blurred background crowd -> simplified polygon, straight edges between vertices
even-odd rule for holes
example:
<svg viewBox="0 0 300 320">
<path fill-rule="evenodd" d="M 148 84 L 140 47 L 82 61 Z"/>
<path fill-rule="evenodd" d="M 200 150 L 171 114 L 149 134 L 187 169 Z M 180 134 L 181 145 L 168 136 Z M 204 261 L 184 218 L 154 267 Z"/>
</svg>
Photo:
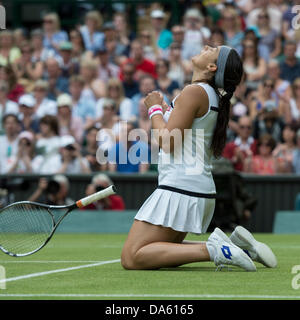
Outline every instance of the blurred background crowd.
<svg viewBox="0 0 300 320">
<path fill-rule="evenodd" d="M 98 172 L 143 173 L 157 168 L 146 161 L 150 156 L 150 132 L 151 126 L 143 100 L 148 93 L 154 90 L 162 90 L 167 104 L 191 81 L 192 69 L 190 58 L 201 51 L 205 45 L 216 46 L 226 44 L 236 49 L 243 59 L 245 74 L 243 80 L 232 99 L 232 108 L 228 132 L 228 140 L 223 155 L 238 171 L 264 175 L 300 173 L 300 25 L 297 29 L 297 14 L 293 9 L 300 1 L 265 0 L 209 1 L 185 1 L 179 24 L 170 24 L 171 13 L 160 3 L 139 5 L 137 12 L 138 28 L 132 29 L 125 6 L 116 6 L 109 20 L 104 19 L 102 10 L 88 10 L 82 20 L 66 30 L 61 27 L 60 16 L 55 12 L 48 12 L 42 15 L 40 25 L 31 29 L 23 28 L 1 30 L 0 36 L 0 174 L 21 173 L 54 174 L 60 175 Z M 136 141 L 127 141 L 128 134 L 134 128 L 141 128 L 148 134 L 138 140 L 148 157 L 137 163 L 132 163 L 128 157 L 128 150 Z M 104 153 L 112 149 L 117 150 L 117 154 L 124 154 L 128 161 L 125 165 L 119 158 L 108 164 L 101 164 L 96 160 L 99 149 Z"/>
</svg>

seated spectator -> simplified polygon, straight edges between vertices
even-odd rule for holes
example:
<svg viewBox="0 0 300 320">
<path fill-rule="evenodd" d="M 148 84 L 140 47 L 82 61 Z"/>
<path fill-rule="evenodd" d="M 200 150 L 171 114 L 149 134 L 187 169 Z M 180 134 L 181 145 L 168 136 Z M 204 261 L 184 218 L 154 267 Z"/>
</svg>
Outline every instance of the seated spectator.
<svg viewBox="0 0 300 320">
<path fill-rule="evenodd" d="M 120 72 L 120 68 L 115 64 L 109 61 L 109 58 L 107 50 L 105 47 L 103 47 L 99 49 L 97 53 L 97 57 L 99 62 L 98 72 L 98 76 L 102 81 L 106 82 L 111 78 L 116 78 L 118 77 Z"/>
<path fill-rule="evenodd" d="M 5 134 L 0 136 L 0 146 L 1 144 L 0 153 L 0 174 L 6 174 L 13 163 L 14 160 L 18 153 L 18 137 L 20 130 L 20 123 L 16 114 L 6 114 L 2 119 L 2 124 Z"/>
<path fill-rule="evenodd" d="M 130 47 L 130 42 L 134 40 L 136 36 L 134 31 L 131 30 L 128 23 L 129 19 L 128 18 L 124 13 L 120 12 L 116 12 L 113 17 L 113 22 L 118 42 L 123 45 L 123 47 L 126 49 L 122 52 L 127 56 L 129 55 Z"/>
<path fill-rule="evenodd" d="M 37 80 L 34 85 L 33 92 L 35 100 L 34 109 L 34 116 L 38 119 L 39 119 L 48 114 L 51 115 L 56 115 L 57 113 L 57 105 L 56 101 L 52 100 L 47 97 L 49 89 L 49 85 L 47 81 L 45 80 Z"/>
<path fill-rule="evenodd" d="M 93 54 L 101 48 L 104 44 L 104 36 L 103 32 L 99 31 L 102 25 L 102 17 L 99 11 L 90 11 L 86 14 L 85 19 L 85 24 L 79 28 L 83 39 L 84 45 L 86 50 L 91 52 Z"/>
<path fill-rule="evenodd" d="M 292 84 L 292 86 L 291 97 L 287 100 L 283 100 L 284 107 L 284 118 L 286 123 L 293 123 L 297 125 L 300 125 L 300 77 L 296 78 Z"/>
<path fill-rule="evenodd" d="M 289 40 L 285 42 L 284 47 L 284 56 L 280 63 L 280 77 L 284 80 L 288 80 L 291 84 L 298 76 L 299 78 L 300 70 L 300 63 L 299 59 L 297 59 L 296 55 L 297 45 L 295 41 Z"/>
<path fill-rule="evenodd" d="M 29 131 L 24 131 L 19 134 L 18 139 L 18 150 L 16 155 L 12 160 L 9 168 L 7 168 L 8 170 L 7 174 L 14 173 L 31 173 L 33 172 L 32 165 L 32 161 L 34 157 L 35 140 L 34 135 L 34 134 Z"/>
<path fill-rule="evenodd" d="M 44 34 L 42 29 L 33 29 L 30 34 L 30 43 L 32 48 L 32 52 L 31 59 L 32 63 L 43 62 L 45 62 L 48 58 L 53 57 L 57 54 L 56 53 L 55 50 L 47 48 L 43 46 L 43 38 Z"/>
<path fill-rule="evenodd" d="M 178 82 L 178 83 L 181 89 L 184 85 L 187 80 L 191 80 L 192 74 L 191 64 L 189 60 L 184 60 L 181 55 L 182 53 L 182 48 L 179 43 L 173 42 L 170 46 L 169 54 L 168 58 L 169 62 L 169 68 L 168 77 L 173 80 Z"/>
<path fill-rule="evenodd" d="M 201 12 L 196 8 L 190 8 L 185 12 L 184 17 L 184 29 L 185 29 L 183 45 L 184 49 L 189 47 L 192 52 L 190 51 L 191 56 L 187 57 L 188 60 L 193 56 L 199 53 L 207 42 L 211 34 L 209 29 L 204 26 L 204 18 Z"/>
<path fill-rule="evenodd" d="M 20 45 L 21 52 L 21 56 L 17 59 L 13 65 L 14 71 L 19 82 L 25 89 L 28 92 L 32 91 L 33 85 L 36 80 L 42 77 L 43 71 L 43 62 L 41 61 L 32 62 L 32 56 L 33 50 L 29 42 L 25 42 Z"/>
<path fill-rule="evenodd" d="M 157 57 L 161 56 L 160 55 L 155 44 L 153 44 L 153 41 L 151 32 L 147 29 L 143 30 L 142 29 L 139 35 L 138 40 L 142 43 L 144 51 L 144 57 L 149 60 L 155 63 Z"/>
<path fill-rule="evenodd" d="M 297 143 L 297 147 L 295 151 L 294 149 L 293 156 L 292 164 L 293 166 L 293 172 L 298 175 L 300 175 L 300 130 L 299 128 L 296 135 Z"/>
<path fill-rule="evenodd" d="M 37 136 L 36 149 L 36 156 L 33 160 L 33 164 L 34 172 L 42 174 L 52 174 L 57 172 L 57 166 L 54 161 L 59 154 L 59 150 L 61 143 L 61 139 L 59 136 L 59 127 L 57 117 L 52 115 L 46 115 L 40 119 L 39 128 L 40 126 L 40 132 Z"/>
<path fill-rule="evenodd" d="M 62 94 L 58 96 L 57 100 L 58 114 L 57 114 L 59 126 L 59 136 L 70 135 L 75 138 L 76 142 L 80 144 L 82 141 L 84 129 L 84 125 L 82 119 L 76 115 L 72 115 L 72 99 L 70 95 L 66 94 Z"/>
<path fill-rule="evenodd" d="M 3 30 L 0 34 L 0 65 L 3 66 L 11 65 L 15 63 L 17 59 L 19 59 L 21 55 L 20 49 L 19 48 L 14 46 L 13 35 L 13 33 L 9 30 Z"/>
<path fill-rule="evenodd" d="M 257 21 L 256 26 L 258 27 L 258 31 L 260 35 L 260 39 L 259 42 L 263 44 L 265 44 L 268 49 L 268 54 L 271 59 L 275 58 L 281 54 L 281 40 L 279 31 L 276 30 L 272 28 L 268 11 L 266 9 L 262 9 L 264 10 L 261 10 L 257 17 Z"/>
<path fill-rule="evenodd" d="M 128 50 L 127 46 L 121 43 L 118 36 L 114 23 L 112 21 L 108 21 L 103 24 L 103 28 L 102 29 L 104 33 L 105 37 L 104 46 L 106 48 L 109 61 L 114 64 L 119 66 L 122 62 L 128 58 Z"/>
<path fill-rule="evenodd" d="M 156 64 L 156 70 L 158 77 L 156 81 L 156 85 L 159 90 L 163 93 L 171 100 L 173 95 L 174 90 L 179 89 L 179 85 L 177 81 L 173 80 L 168 77 L 169 69 L 169 61 L 165 59 L 159 58 L 161 59 L 157 59 Z"/>
<path fill-rule="evenodd" d="M 23 95 L 25 91 L 23 86 L 22 85 L 18 83 L 16 76 L 11 66 L 10 65 L 4 66 L 0 66 L 0 80 L 2 80 L 7 81 L 9 88 L 7 98 L 11 100 L 18 103 L 18 101 L 21 95 Z"/>
<path fill-rule="evenodd" d="M 132 102 L 130 98 L 125 97 L 123 85 L 121 81 L 122 80 L 120 80 L 116 78 L 110 78 L 107 84 L 107 98 L 114 100 L 116 107 L 116 113 L 118 116 L 120 120 L 132 120 L 135 116 L 133 111 L 133 107 Z M 101 117 L 103 113 L 103 104 L 106 98 L 102 98 L 98 100 L 96 107 L 96 114 L 97 118 Z"/>
<path fill-rule="evenodd" d="M 96 153 L 97 155 L 98 145 L 98 140 L 97 136 L 99 131 L 99 128 L 92 126 L 87 129 L 85 133 L 85 143 L 81 150 L 81 153 L 84 158 L 89 162 L 89 166 L 92 172 L 95 172 L 103 170 L 100 164 L 97 160 Z"/>
<path fill-rule="evenodd" d="M 66 77 L 62 76 L 62 71 L 58 60 L 54 58 L 48 58 L 46 62 L 45 63 L 46 68 L 46 72 L 44 76 L 44 80 L 48 81 L 49 87 L 48 96 L 47 96 L 49 99 L 56 100 L 57 96 L 62 93 L 68 93 L 68 80 Z"/>
<path fill-rule="evenodd" d="M 258 42 L 248 39 L 242 41 L 243 46 L 242 51 L 242 57 L 244 69 L 246 76 L 246 84 L 248 88 L 257 89 L 262 79 L 265 75 L 267 66 L 265 60 L 259 56 L 258 49 Z"/>
<path fill-rule="evenodd" d="M 262 175 L 273 175 L 279 172 L 278 162 L 276 158 L 272 154 L 272 153 L 276 146 L 276 141 L 272 137 L 272 136 L 268 134 L 263 134 L 259 139 L 257 145 L 258 151 L 258 155 L 252 155 L 246 158 L 244 164 L 244 171 L 250 173 Z"/>
<path fill-rule="evenodd" d="M 72 58 L 79 62 L 81 59 L 86 53 L 85 49 L 84 44 L 83 38 L 80 31 L 76 29 L 72 29 L 69 33 L 69 37 L 72 44 Z"/>
<path fill-rule="evenodd" d="M 146 75 L 142 77 L 139 82 L 139 92 L 132 97 L 133 107 L 133 111 L 134 113 L 137 117 L 138 118 L 139 107 L 139 102 L 142 97 L 146 97 L 147 94 L 155 90 L 156 90 L 156 84 L 155 80 L 152 76 L 148 75 Z"/>
<path fill-rule="evenodd" d="M 19 110 L 18 104 L 15 102 L 8 99 L 8 93 L 9 87 L 7 81 L 3 80 L 0 80 L 0 134 L 3 133 L 2 126 L 2 119 L 5 115 L 6 114 L 18 114 Z"/>
<path fill-rule="evenodd" d="M 257 143 L 255 139 L 251 136 L 252 130 L 252 122 L 250 117 L 246 116 L 241 116 L 238 121 L 238 135 L 234 141 L 227 143 L 225 147 L 223 152 L 223 156 L 231 161 L 233 165 L 235 170 L 240 171 L 244 171 L 244 162 L 247 157 L 257 154 Z"/>
<path fill-rule="evenodd" d="M 65 176 L 60 174 L 56 174 L 49 180 L 45 178 L 40 178 L 37 189 L 34 192 L 28 199 L 28 201 L 43 203 L 50 205 L 70 205 L 74 203 L 74 200 L 68 197 L 70 185 L 68 178 Z"/>
<path fill-rule="evenodd" d="M 131 99 L 126 97 L 124 91 L 123 85 L 121 81 L 122 80 L 120 80 L 116 78 L 110 78 L 107 84 L 107 96 L 98 100 L 96 106 L 96 117 L 98 118 L 102 116 L 103 112 L 103 104 L 106 98 L 110 98 L 110 99 L 114 100 L 116 107 L 116 113 L 118 116 L 120 120 L 133 120 L 134 117 L 135 119 L 135 114 L 134 114 L 132 101 Z"/>
<path fill-rule="evenodd" d="M 277 109 L 275 104 L 272 102 L 267 102 L 269 103 L 265 103 L 264 108 L 260 114 L 255 118 L 254 123 L 253 137 L 258 140 L 263 134 L 267 133 L 271 135 L 275 140 L 277 142 L 281 141 L 283 126 L 284 128 L 284 123 Z"/>
<path fill-rule="evenodd" d="M 128 122 L 120 128 L 120 132 L 119 136 L 120 140 L 108 151 L 108 166 L 110 172 L 129 173 L 143 173 L 148 171 L 149 167 L 150 159 L 149 148 L 147 144 L 140 140 L 131 141 L 133 140 L 131 138 L 129 141 L 128 137 L 131 131 L 136 128 L 136 124 Z"/>
<path fill-rule="evenodd" d="M 60 67 L 62 71 L 62 76 L 66 78 L 68 78 L 74 74 L 78 74 L 79 70 L 79 61 L 75 58 L 73 58 L 72 53 L 72 43 L 68 41 L 63 41 L 59 46 L 59 53 Z"/>
<path fill-rule="evenodd" d="M 127 63 L 122 66 L 123 81 L 122 81 L 124 89 L 125 96 L 129 98 L 131 98 L 136 94 L 139 92 L 139 86 L 138 82 L 134 79 L 135 68 L 133 64 L 131 63 Z"/>
<path fill-rule="evenodd" d="M 82 157 L 79 146 L 76 142 L 75 138 L 72 136 L 66 136 L 61 136 L 60 150 L 60 154 L 57 154 L 53 160 L 53 162 L 55 165 L 57 174 L 85 174 L 91 172 L 89 165 L 89 163 L 86 158 Z"/>
<path fill-rule="evenodd" d="M 292 172 L 292 168 L 293 154 L 296 149 L 296 128 L 293 126 L 289 125 L 285 125 L 282 132 L 282 138 L 283 142 L 278 144 L 276 148 L 275 148 L 273 152 L 273 156 L 277 158 L 278 164 L 280 167 L 280 172 L 285 173 L 290 173 Z"/>
<path fill-rule="evenodd" d="M 131 44 L 130 57 L 122 63 L 121 68 L 120 78 L 122 81 L 124 77 L 122 71 L 122 66 L 128 63 L 132 63 L 135 67 L 135 71 L 134 78 L 135 80 L 139 81 L 143 75 L 148 74 L 155 78 L 157 77 L 157 75 L 155 69 L 155 63 L 145 58 L 144 54 L 144 50 L 142 44 L 139 40 L 134 40 Z"/>
<path fill-rule="evenodd" d="M 270 60 L 267 67 L 267 71 L 268 77 L 274 81 L 274 89 L 272 93 L 273 99 L 274 97 L 279 105 L 281 99 L 290 99 L 292 94 L 291 89 L 291 85 L 287 80 L 283 80 L 280 76 L 280 66 L 278 60 L 274 59 Z"/>
<path fill-rule="evenodd" d="M 153 9 L 150 14 L 150 18 L 151 30 L 153 30 L 153 37 L 154 43 L 156 47 L 156 50 L 163 50 L 167 49 L 172 42 L 172 34 L 165 26 L 167 22 L 166 19 L 166 15 L 163 10 L 159 9 Z"/>
<path fill-rule="evenodd" d="M 260 41 L 261 37 L 257 27 L 255 26 L 249 26 L 244 32 L 244 34 L 243 41 L 248 40 L 254 41 L 258 43 L 258 46 L 257 46 L 259 57 L 263 58 L 266 61 L 264 62 L 268 62 L 270 60 L 270 56 L 269 49 L 265 44 Z M 242 56 L 243 50 L 242 42 L 236 49 L 240 55 L 241 56 Z"/>
<path fill-rule="evenodd" d="M 106 94 L 106 85 L 104 81 L 98 78 L 98 64 L 97 60 L 93 59 L 88 59 L 86 58 L 81 61 L 80 66 L 80 70 L 79 75 L 83 78 L 84 82 L 84 87 L 81 93 L 82 98 L 90 100 L 92 100 L 95 102 Z"/>
<path fill-rule="evenodd" d="M 21 129 L 27 131 L 29 131 L 33 133 L 38 133 L 39 131 L 39 118 L 36 117 L 35 109 L 36 101 L 34 97 L 30 94 L 25 94 L 20 97 L 19 102 L 19 119 L 21 122 Z"/>
<path fill-rule="evenodd" d="M 47 13 L 43 18 L 43 34 L 44 32 L 43 44 L 44 48 L 51 49 L 55 51 L 56 52 L 58 52 L 59 47 L 60 43 L 64 41 L 68 41 L 68 35 L 65 31 L 61 30 L 60 29 L 60 21 L 59 16 L 55 13 Z"/>
<path fill-rule="evenodd" d="M 84 96 L 83 93 L 85 83 L 83 78 L 78 75 L 74 75 L 76 76 L 72 76 L 69 80 L 69 88 L 70 94 L 72 98 L 72 112 L 74 116 L 77 116 L 81 118 L 84 124 L 86 123 L 88 119 L 94 119 L 95 117 L 95 109 L 96 103 L 94 99 L 88 99 L 90 98 Z"/>
<path fill-rule="evenodd" d="M 274 98 L 272 94 L 275 88 L 275 81 L 269 78 L 266 78 L 263 82 L 262 86 L 259 89 L 256 96 L 256 99 L 253 99 L 249 106 L 249 113 L 252 120 L 253 120 L 262 113 L 263 113 L 266 108 L 270 108 L 272 107 L 273 109 L 281 112 L 282 111 L 278 109 L 279 107 L 278 100 Z"/>
<path fill-rule="evenodd" d="M 103 199 L 89 205 L 83 208 L 85 210 L 125 210 L 125 204 L 123 198 L 119 195 L 114 194 L 107 197 Z M 88 196 L 104 189 L 112 185 L 113 185 L 113 183 L 111 179 L 106 175 L 101 173 L 102 174 L 95 175 L 92 180 L 90 184 L 87 186 L 86 191 L 86 196 Z"/>
<path fill-rule="evenodd" d="M 242 41 L 244 35 L 242 31 L 241 24 L 240 16 L 235 8 L 227 8 L 225 7 L 222 12 L 221 21 L 221 28 L 223 29 L 225 37 L 225 44 L 233 48 L 237 48 L 240 44 Z"/>
<path fill-rule="evenodd" d="M 100 128 L 97 137 L 98 145 L 102 150 L 106 151 L 113 147 L 114 144 L 119 133 L 119 123 L 118 118 L 116 114 L 116 105 L 115 101 L 109 98 L 105 98 L 102 102 L 103 107 L 102 108 L 103 112 L 101 116 L 96 118 L 95 122 L 90 124 L 99 128 Z M 105 170 L 106 170 L 106 167 L 101 167 Z"/>
</svg>

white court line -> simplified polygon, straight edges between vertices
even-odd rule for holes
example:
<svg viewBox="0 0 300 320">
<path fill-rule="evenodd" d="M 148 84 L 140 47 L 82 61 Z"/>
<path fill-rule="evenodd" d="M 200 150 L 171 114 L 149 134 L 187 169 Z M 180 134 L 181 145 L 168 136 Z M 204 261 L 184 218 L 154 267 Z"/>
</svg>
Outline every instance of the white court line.
<svg viewBox="0 0 300 320">
<path fill-rule="evenodd" d="M 72 267 L 60 269 L 57 269 L 43 272 L 33 273 L 25 275 L 18 276 L 16 277 L 8 278 L 0 280 L 0 283 L 5 283 L 13 281 L 21 280 L 30 278 L 42 276 L 51 274 L 69 271 L 92 267 L 108 264 L 115 263 L 120 261 L 120 259 L 115 259 L 117 260 L 113 260 L 103 261 L 91 264 L 87 264 L 79 266 Z"/>
<path fill-rule="evenodd" d="M 46 263 L 93 263 L 102 262 L 98 260 L 10 260 L 2 260 L 4 261 L 0 261 L 0 264 L 9 263 Z"/>
<path fill-rule="evenodd" d="M 236 299 L 300 299 L 300 296 L 288 295 L 249 295 L 243 294 L 239 295 L 229 294 L 48 294 L 0 294 L 0 298 L 3 297 L 30 297 L 34 298 L 41 297 L 50 297 L 73 298 L 199 298 L 207 298 L 212 299 L 217 298 L 224 299 L 228 298 L 229 299 L 235 298 Z"/>
</svg>

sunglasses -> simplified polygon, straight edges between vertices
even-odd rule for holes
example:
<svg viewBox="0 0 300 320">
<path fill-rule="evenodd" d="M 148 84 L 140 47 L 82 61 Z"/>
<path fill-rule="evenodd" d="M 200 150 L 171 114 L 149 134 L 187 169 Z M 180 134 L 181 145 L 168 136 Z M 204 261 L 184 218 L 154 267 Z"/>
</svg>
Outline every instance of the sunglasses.
<svg viewBox="0 0 300 320">
<path fill-rule="evenodd" d="M 261 19 L 266 19 L 269 17 L 266 15 L 259 15 L 258 18 Z"/>
<path fill-rule="evenodd" d="M 44 20 L 43 23 L 49 23 L 50 24 L 51 23 L 52 25 L 53 21 L 54 20 Z"/>
<path fill-rule="evenodd" d="M 253 128 L 250 126 L 244 126 L 242 125 L 241 124 L 240 129 L 246 129 L 250 130 Z"/>
<path fill-rule="evenodd" d="M 264 86 L 264 87 L 273 88 L 274 88 L 274 84 L 265 83 Z"/>
<path fill-rule="evenodd" d="M 271 143 L 260 143 L 262 144 L 258 144 L 258 147 L 264 146 L 267 147 L 272 147 Z"/>
</svg>

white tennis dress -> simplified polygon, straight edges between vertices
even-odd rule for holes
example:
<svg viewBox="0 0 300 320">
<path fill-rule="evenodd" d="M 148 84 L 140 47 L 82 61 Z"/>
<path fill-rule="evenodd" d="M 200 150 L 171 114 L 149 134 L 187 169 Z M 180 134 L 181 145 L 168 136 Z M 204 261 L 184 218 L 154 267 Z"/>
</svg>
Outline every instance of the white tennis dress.
<svg viewBox="0 0 300 320">
<path fill-rule="evenodd" d="M 218 111 L 218 97 L 213 88 L 209 85 L 205 83 L 196 83 L 205 90 L 208 96 L 209 106 L 207 113 L 202 117 L 194 119 L 191 129 L 185 132 L 183 143 L 181 148 L 176 148 L 173 154 L 167 153 L 160 149 L 158 168 L 159 175 L 158 180 L 158 187 L 145 202 L 136 215 L 134 219 L 148 222 L 155 225 L 159 225 L 183 232 L 189 232 L 199 234 L 206 232 L 214 213 L 216 192 L 215 186 L 211 170 L 212 151 L 210 145 L 217 119 Z M 176 98 L 172 102 L 170 108 L 164 113 L 164 120 L 167 122 L 172 111 Z"/>
</svg>

